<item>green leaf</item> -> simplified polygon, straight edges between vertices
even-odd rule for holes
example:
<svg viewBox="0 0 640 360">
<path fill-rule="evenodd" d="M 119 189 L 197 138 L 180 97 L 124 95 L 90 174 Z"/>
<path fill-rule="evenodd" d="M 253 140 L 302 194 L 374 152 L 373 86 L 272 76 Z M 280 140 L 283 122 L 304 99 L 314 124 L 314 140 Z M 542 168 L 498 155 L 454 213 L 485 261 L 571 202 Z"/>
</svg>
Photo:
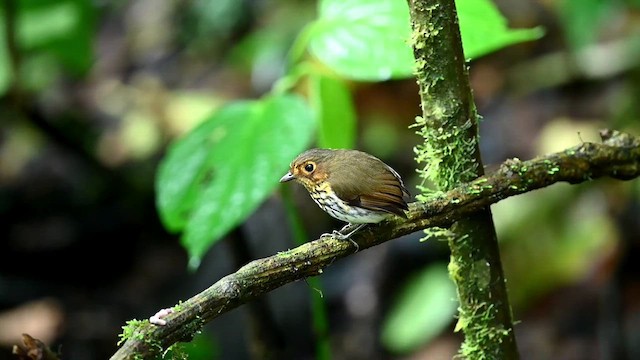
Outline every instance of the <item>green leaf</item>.
<svg viewBox="0 0 640 360">
<path fill-rule="evenodd" d="M 451 322 L 456 311 L 457 307 L 455 286 L 451 280 L 444 264 L 435 264 L 425 269 L 409 281 L 384 321 L 381 336 L 383 344 L 391 351 L 401 353 L 410 351 L 434 338 Z"/>
<path fill-rule="evenodd" d="M 395 78 L 405 78 L 413 75 L 414 59 L 410 42 L 410 25 L 409 10 L 406 2 L 399 0 L 321 0 L 319 4 L 319 18 L 302 33 L 309 39 L 309 49 L 312 54 L 334 71 L 346 78 L 364 81 L 380 81 Z M 540 28 L 512 30 L 508 28 L 505 20 L 489 0 L 460 0 L 456 1 L 465 57 L 476 58 L 513 44 L 539 38 L 543 33 Z"/>
<path fill-rule="evenodd" d="M 406 78 L 413 73 L 413 57 L 412 50 L 408 42 L 410 27 L 408 7 L 405 1 L 399 0 L 321 0 L 319 4 L 319 18 L 312 24 L 307 34 L 309 38 L 309 48 L 312 54 L 342 76 L 353 79 L 371 81 L 387 80 L 393 78 Z"/>
<path fill-rule="evenodd" d="M 171 232 L 183 231 L 182 242 L 190 256 L 190 267 L 196 267 L 206 250 L 230 230 L 246 219 L 275 188 L 291 160 L 309 144 L 315 123 L 311 109 L 300 97 L 285 94 L 266 98 L 258 101 L 242 101 L 225 106 L 195 129 L 170 147 L 166 158 L 161 162 L 156 180 L 158 209 L 163 223 Z"/>
<path fill-rule="evenodd" d="M 464 51 L 466 58 L 477 58 L 503 48 L 518 43 L 538 39 L 544 34 L 542 28 L 539 27 L 531 29 L 509 29 L 506 20 L 490 0 L 456 0 L 456 5 L 458 10 L 458 14 Z"/>
<path fill-rule="evenodd" d="M 356 130 L 356 115 L 350 92 L 342 80 L 318 74 L 314 74 L 311 78 L 311 87 L 310 96 L 312 104 L 314 105 L 319 123 L 318 134 L 318 143 L 319 147 L 328 148 L 353 148 L 355 142 Z"/>
</svg>

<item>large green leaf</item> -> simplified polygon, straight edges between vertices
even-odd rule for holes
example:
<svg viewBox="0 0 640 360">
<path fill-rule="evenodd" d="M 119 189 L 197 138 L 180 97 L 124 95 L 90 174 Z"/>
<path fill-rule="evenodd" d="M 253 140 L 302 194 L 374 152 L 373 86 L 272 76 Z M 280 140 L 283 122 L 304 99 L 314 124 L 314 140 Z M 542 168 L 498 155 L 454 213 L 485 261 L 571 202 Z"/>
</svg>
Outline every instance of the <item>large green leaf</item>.
<svg viewBox="0 0 640 360">
<path fill-rule="evenodd" d="M 414 59 L 410 42 L 410 20 L 407 2 L 400 0 L 321 0 L 319 4 L 319 17 L 303 34 L 308 37 L 310 53 L 342 76 L 352 79 L 370 81 L 379 81 L 394 78 L 404 78 L 413 75 Z M 515 43 L 539 38 L 543 33 L 540 29 L 525 29 L 513 30 L 508 28 L 506 22 L 490 0 L 456 0 L 464 50 L 466 58 L 476 58 Z"/>
<path fill-rule="evenodd" d="M 325 76 L 321 74 L 312 74 L 311 81 L 311 85 L 310 98 L 318 115 L 319 126 L 318 131 L 318 146 L 325 148 L 353 148 L 355 142 L 356 132 L 356 116 L 351 94 L 349 90 L 342 80 Z"/>
<path fill-rule="evenodd" d="M 538 39 L 544 34 L 542 28 L 524 29 L 510 29 L 505 18 L 500 13 L 493 3 L 489 0 L 456 0 L 459 20 L 464 51 L 466 58 L 477 58 L 492 52 L 517 43 Z"/>
<path fill-rule="evenodd" d="M 321 0 L 319 4 L 319 17 L 311 26 L 307 34 L 310 40 L 309 47 L 311 53 L 339 74 L 352 79 L 373 81 L 409 77 L 413 71 L 413 53 L 408 43 L 410 27 L 408 8 L 405 1 L 399 0 Z"/>
<path fill-rule="evenodd" d="M 423 270 L 416 276 L 408 281 L 406 286 L 392 307 L 383 324 L 382 335 L 382 342 L 390 350 L 394 352 L 406 352 L 426 343 L 440 333 L 447 325 L 451 323 L 457 308 L 455 287 L 449 276 L 446 265 L 442 264 L 435 264 Z"/>
<path fill-rule="evenodd" d="M 244 221 L 274 189 L 287 168 L 290 161 L 309 144 L 315 123 L 311 110 L 301 98 L 291 95 L 279 95 L 256 101 L 237 102 L 224 107 L 183 138 L 175 142 L 160 165 L 157 180 L 157 204 L 163 222 L 170 231 L 183 231 L 182 242 L 190 256 L 190 266 L 196 267 L 205 251 L 232 228 Z"/>
</svg>

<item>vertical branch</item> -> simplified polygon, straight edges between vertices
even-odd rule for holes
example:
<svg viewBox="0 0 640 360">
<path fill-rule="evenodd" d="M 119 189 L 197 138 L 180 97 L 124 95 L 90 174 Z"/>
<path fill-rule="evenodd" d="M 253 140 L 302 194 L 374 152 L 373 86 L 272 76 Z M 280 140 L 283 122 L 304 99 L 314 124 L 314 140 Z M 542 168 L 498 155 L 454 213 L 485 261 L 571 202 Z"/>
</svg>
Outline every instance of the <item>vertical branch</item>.
<svg viewBox="0 0 640 360">
<path fill-rule="evenodd" d="M 454 0 L 410 0 L 413 45 L 416 62 L 416 75 L 419 86 L 423 115 L 416 119 L 417 133 L 424 137 L 424 143 L 416 147 L 416 159 L 422 168 L 420 172 L 424 181 L 431 181 L 442 191 L 449 190 L 461 183 L 469 181 L 484 174 L 477 139 L 477 115 L 469 83 L 467 67 L 465 62 Z M 464 331 L 465 339 L 461 351 L 463 357 L 471 359 L 517 359 L 518 355 L 496 235 L 489 207 L 453 225 L 449 243 L 451 251 L 450 275 L 456 284 L 460 305 L 457 329 Z M 419 199 L 424 200 L 428 197 L 423 186 L 423 196 Z"/>
</svg>

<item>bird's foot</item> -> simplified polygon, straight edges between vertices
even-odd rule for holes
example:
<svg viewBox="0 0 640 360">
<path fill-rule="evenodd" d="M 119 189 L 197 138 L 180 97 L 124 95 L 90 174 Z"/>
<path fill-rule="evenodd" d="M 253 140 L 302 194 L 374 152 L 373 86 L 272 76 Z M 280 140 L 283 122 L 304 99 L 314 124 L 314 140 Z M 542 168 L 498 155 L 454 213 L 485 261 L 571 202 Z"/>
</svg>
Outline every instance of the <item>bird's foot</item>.
<svg viewBox="0 0 640 360">
<path fill-rule="evenodd" d="M 355 247 L 357 253 L 359 250 L 359 245 L 354 241 L 350 238 L 355 232 L 359 230 L 367 224 L 353 224 L 349 223 L 343 227 L 340 231 L 334 229 L 332 233 L 326 233 L 321 235 L 321 238 L 332 237 L 341 240 L 347 240 L 352 243 Z"/>
<path fill-rule="evenodd" d="M 334 230 L 333 229 L 332 233 L 325 233 L 320 236 L 320 238 L 335 238 L 339 240 L 348 240 L 348 236 L 347 236 L 340 232 L 342 231 Z"/>
</svg>

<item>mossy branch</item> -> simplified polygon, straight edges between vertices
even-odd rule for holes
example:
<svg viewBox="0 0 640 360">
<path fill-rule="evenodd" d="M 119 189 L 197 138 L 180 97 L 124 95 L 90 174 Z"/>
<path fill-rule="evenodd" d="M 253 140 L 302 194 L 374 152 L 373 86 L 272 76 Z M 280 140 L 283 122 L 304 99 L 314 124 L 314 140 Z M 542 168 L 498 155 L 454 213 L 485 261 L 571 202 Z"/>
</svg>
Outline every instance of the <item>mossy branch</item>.
<svg viewBox="0 0 640 360">
<path fill-rule="evenodd" d="M 579 183 L 606 176 L 623 180 L 629 180 L 640 176 L 640 138 L 622 133 L 605 130 L 600 133 L 604 143 L 585 143 L 567 150 L 527 161 L 513 160 L 506 161 L 496 172 L 461 185 L 426 203 L 411 203 L 407 221 L 399 218 L 369 226 L 353 236 L 361 250 L 374 246 L 395 238 L 431 227 L 447 227 L 461 219 L 505 198 L 548 186 L 558 182 Z M 174 307 L 174 313 L 167 316 L 167 326 L 155 326 L 146 321 L 136 322 L 127 329 L 124 344 L 110 359 L 130 359 L 153 358 L 178 341 L 188 341 L 207 323 L 219 316 L 251 300 L 288 283 L 321 274 L 324 269 L 336 261 L 354 253 L 355 247 L 351 242 L 328 238 L 322 238 L 269 257 L 252 261 L 235 272 L 221 279 L 204 291 Z"/>
</svg>

